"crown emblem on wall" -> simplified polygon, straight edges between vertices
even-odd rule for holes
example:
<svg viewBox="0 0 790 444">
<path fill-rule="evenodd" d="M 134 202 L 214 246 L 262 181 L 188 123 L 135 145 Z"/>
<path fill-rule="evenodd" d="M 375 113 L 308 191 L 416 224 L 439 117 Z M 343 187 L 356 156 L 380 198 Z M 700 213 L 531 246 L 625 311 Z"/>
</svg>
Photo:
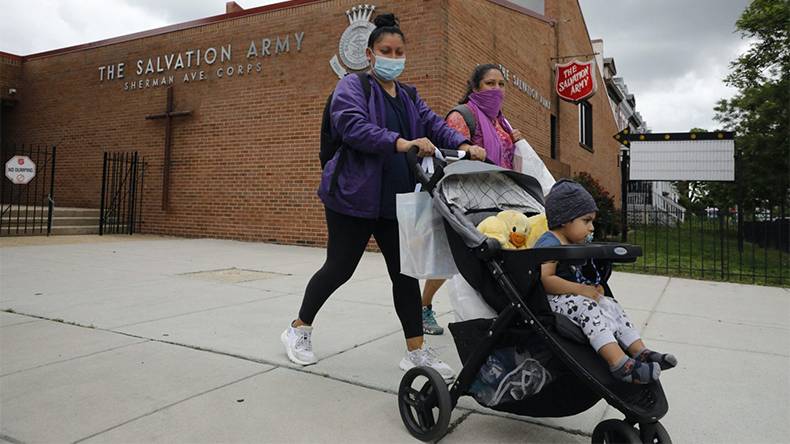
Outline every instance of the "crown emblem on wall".
<svg viewBox="0 0 790 444">
<path fill-rule="evenodd" d="M 372 15 L 376 8 L 374 5 L 366 5 L 361 5 L 352 7 L 351 9 L 346 11 L 347 16 L 350 24 L 354 24 L 355 21 L 362 21 L 369 22 Z"/>
<path fill-rule="evenodd" d="M 371 32 L 375 29 L 375 25 L 369 21 L 376 8 L 374 5 L 363 4 L 355 6 L 345 12 L 349 21 L 349 25 L 340 37 L 339 48 L 339 54 L 333 56 L 330 60 L 330 65 L 335 73 L 340 78 L 344 77 L 349 71 L 361 71 L 367 69 L 369 63 L 365 55 L 365 49 L 367 46 L 367 40 Z"/>
</svg>

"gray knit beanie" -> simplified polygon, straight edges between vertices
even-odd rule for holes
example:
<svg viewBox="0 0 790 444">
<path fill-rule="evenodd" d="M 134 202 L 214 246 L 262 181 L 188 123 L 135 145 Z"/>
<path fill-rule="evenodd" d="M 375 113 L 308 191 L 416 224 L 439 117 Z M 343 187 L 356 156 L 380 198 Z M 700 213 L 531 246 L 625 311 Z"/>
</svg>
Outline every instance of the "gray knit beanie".
<svg viewBox="0 0 790 444">
<path fill-rule="evenodd" d="M 585 214 L 598 211 L 595 201 L 589 192 L 577 182 L 567 179 L 561 179 L 553 185 L 545 200 L 545 205 L 548 228 L 554 229 L 577 218 Z"/>
</svg>

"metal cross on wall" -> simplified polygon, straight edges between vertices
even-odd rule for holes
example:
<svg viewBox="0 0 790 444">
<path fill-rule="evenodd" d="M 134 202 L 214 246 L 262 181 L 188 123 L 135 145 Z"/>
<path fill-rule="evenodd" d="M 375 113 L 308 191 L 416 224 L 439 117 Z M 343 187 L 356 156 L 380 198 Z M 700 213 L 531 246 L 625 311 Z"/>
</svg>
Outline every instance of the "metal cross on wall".
<svg viewBox="0 0 790 444">
<path fill-rule="evenodd" d="M 169 197 L 170 168 L 172 163 L 171 158 L 172 130 L 172 118 L 190 115 L 193 111 L 173 111 L 173 86 L 167 87 L 167 104 L 165 113 L 146 115 L 145 120 L 161 119 L 165 119 L 165 141 L 164 152 L 163 175 L 162 206 L 162 210 L 166 211 L 168 209 Z"/>
</svg>

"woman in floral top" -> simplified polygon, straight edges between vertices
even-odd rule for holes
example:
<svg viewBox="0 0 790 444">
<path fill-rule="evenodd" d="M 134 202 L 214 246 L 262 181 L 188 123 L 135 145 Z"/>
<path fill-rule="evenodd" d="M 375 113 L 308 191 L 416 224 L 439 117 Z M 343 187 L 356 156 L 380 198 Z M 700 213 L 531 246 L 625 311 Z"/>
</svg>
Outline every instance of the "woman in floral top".
<svg viewBox="0 0 790 444">
<path fill-rule="evenodd" d="M 458 106 L 449 113 L 446 119 L 448 125 L 460 133 L 474 144 L 485 149 L 487 158 L 497 165 L 509 169 L 513 169 L 514 142 L 522 138 L 520 131 L 511 127 L 501 111 L 505 95 L 505 81 L 504 74 L 498 66 L 493 64 L 483 64 L 476 67 L 467 83 L 467 89 Z M 437 324 L 431 304 L 433 297 L 445 280 L 427 280 L 424 287 L 422 299 L 423 310 L 422 312 L 424 333 L 439 335 L 443 333 L 443 328 Z M 474 120 L 474 131 L 470 130 L 462 111 Z"/>
<path fill-rule="evenodd" d="M 459 103 L 470 111 L 475 123 L 474 134 L 470 134 L 470 129 L 459 110 L 460 106 L 449 113 L 446 120 L 450 126 L 486 150 L 487 158 L 499 166 L 512 169 L 513 165 L 514 142 L 522 137 L 520 131 L 511 128 L 501 111 L 505 96 L 505 81 L 503 73 L 497 65 L 489 64 L 483 64 L 476 67 L 467 84 L 467 91 Z"/>
</svg>

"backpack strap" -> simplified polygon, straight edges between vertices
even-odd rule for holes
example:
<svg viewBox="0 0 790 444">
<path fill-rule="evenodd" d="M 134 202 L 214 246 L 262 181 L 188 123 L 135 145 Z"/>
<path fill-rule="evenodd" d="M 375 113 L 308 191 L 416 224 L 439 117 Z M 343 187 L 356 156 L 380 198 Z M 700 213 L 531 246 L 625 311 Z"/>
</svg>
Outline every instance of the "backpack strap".
<svg viewBox="0 0 790 444">
<path fill-rule="evenodd" d="M 359 79 L 365 96 L 366 102 L 370 97 L 371 93 L 371 89 L 370 80 L 368 76 L 367 72 L 356 72 L 355 74 Z"/>
<path fill-rule="evenodd" d="M 411 98 L 412 102 L 416 104 L 416 88 L 411 85 L 410 85 L 403 83 L 398 83 L 401 87 L 403 89 L 407 92 L 407 95 Z"/>
<path fill-rule="evenodd" d="M 476 126 L 476 121 L 474 117 L 470 108 L 465 104 L 459 104 L 450 110 L 445 118 L 451 113 L 453 112 L 457 112 L 461 114 L 470 132 L 470 139 L 475 136 Z"/>
</svg>

